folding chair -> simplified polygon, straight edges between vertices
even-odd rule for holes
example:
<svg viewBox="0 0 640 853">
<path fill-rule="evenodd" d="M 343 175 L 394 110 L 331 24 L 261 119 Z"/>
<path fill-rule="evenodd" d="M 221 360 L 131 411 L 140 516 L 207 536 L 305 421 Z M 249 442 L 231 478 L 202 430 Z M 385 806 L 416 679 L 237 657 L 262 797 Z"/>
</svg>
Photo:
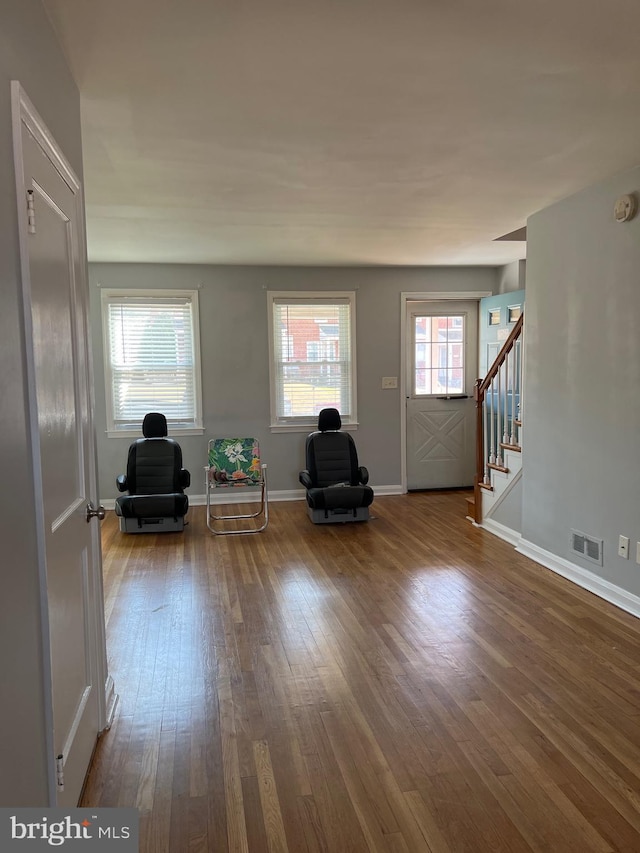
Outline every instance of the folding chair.
<svg viewBox="0 0 640 853">
<path fill-rule="evenodd" d="M 255 438 L 215 438 L 208 442 L 208 464 L 205 469 L 206 475 L 207 525 L 213 534 L 222 535 L 262 532 L 268 525 L 268 497 L 266 479 L 267 464 L 261 463 L 259 443 Z M 222 502 L 226 504 L 259 502 L 258 509 L 254 512 L 223 515 L 212 512 L 212 495 L 216 492 L 223 496 L 226 490 L 227 499 Z M 230 521 L 240 519 L 256 519 L 261 526 L 245 527 L 238 529 L 222 524 L 216 530 L 216 523 Z M 253 497 L 251 493 L 259 489 L 261 495 Z"/>
</svg>

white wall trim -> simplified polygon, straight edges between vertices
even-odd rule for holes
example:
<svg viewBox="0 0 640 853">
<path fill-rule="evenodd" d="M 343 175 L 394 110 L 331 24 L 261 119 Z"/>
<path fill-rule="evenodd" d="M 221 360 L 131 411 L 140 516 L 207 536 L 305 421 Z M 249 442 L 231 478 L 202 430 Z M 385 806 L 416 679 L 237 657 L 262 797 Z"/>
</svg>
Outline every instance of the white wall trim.
<svg viewBox="0 0 640 853">
<path fill-rule="evenodd" d="M 602 578 L 590 571 L 544 549 L 527 540 L 521 538 L 515 550 L 588 591 L 629 613 L 640 618 L 640 598 L 624 589 Z"/>
<path fill-rule="evenodd" d="M 404 494 L 405 491 L 400 483 L 394 485 L 372 486 L 375 496 L 386 496 L 399 495 Z"/>
<path fill-rule="evenodd" d="M 520 533 L 490 518 L 485 518 L 480 525 L 477 525 L 507 542 L 513 545 L 517 550 L 522 538 Z"/>
<path fill-rule="evenodd" d="M 228 503 L 238 504 L 255 502 L 259 500 L 259 494 L 258 490 L 244 492 L 239 490 L 231 495 L 228 490 L 220 491 L 211 495 L 211 504 L 216 505 Z M 304 501 L 306 493 L 304 489 L 293 489 L 291 490 L 268 490 L 268 497 L 271 502 Z M 402 487 L 398 485 L 384 485 L 382 486 L 372 486 L 375 496 L 402 495 Z M 206 506 L 206 494 L 189 495 L 189 506 Z M 101 499 L 100 503 L 108 510 L 115 510 L 115 498 Z"/>
<path fill-rule="evenodd" d="M 401 292 L 401 297 L 403 305 L 408 301 L 430 301 L 435 300 L 439 301 L 448 300 L 476 300 L 495 295 L 492 290 L 484 290 L 480 291 L 438 291 L 416 292 Z"/>
</svg>

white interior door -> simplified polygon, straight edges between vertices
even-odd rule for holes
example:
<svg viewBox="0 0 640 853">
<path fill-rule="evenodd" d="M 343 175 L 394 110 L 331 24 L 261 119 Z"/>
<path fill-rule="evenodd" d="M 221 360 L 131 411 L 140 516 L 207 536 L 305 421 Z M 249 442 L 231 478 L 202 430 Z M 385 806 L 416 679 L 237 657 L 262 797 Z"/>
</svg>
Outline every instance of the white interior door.
<svg viewBox="0 0 640 853">
<path fill-rule="evenodd" d="M 41 558 L 44 564 L 46 607 L 43 615 L 45 656 L 50 658 L 52 768 L 57 770 L 54 801 L 61 806 L 76 806 L 105 713 L 104 677 L 106 666 L 98 522 L 86 520 L 88 502 L 96 482 L 90 406 L 86 284 L 84 265 L 82 211 L 79 185 L 62 176 L 61 161 L 54 162 L 43 135 L 31 130 L 21 119 L 17 163 L 22 163 L 24 214 L 30 224 L 22 233 L 23 274 L 27 331 L 32 340 L 30 373 L 36 490 L 40 502 Z"/>
<path fill-rule="evenodd" d="M 408 490 L 464 487 L 473 485 L 475 468 L 475 423 L 474 384 L 477 378 L 478 336 L 478 316 L 477 301 L 448 300 L 442 301 L 407 302 L 406 330 L 407 419 L 406 454 L 407 486 Z"/>
</svg>

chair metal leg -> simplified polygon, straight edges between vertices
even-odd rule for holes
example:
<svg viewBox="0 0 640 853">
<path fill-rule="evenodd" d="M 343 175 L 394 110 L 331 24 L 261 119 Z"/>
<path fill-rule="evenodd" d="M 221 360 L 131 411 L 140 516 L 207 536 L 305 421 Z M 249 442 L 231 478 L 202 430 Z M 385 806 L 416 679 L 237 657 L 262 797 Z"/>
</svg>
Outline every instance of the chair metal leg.
<svg viewBox="0 0 640 853">
<path fill-rule="evenodd" d="M 258 533 L 264 531 L 267 527 L 269 518 L 268 509 L 268 498 L 266 478 L 266 466 L 263 466 L 263 479 L 261 485 L 260 505 L 257 511 L 252 513 L 244 513 L 228 515 L 218 515 L 212 512 L 210 496 L 211 496 L 211 490 L 208 482 L 206 491 L 207 497 L 207 526 L 211 532 L 217 535 L 230 535 Z M 256 528 L 244 528 L 235 530 L 215 529 L 215 521 L 237 520 L 259 518 L 260 516 L 264 517 L 262 525 Z"/>
</svg>

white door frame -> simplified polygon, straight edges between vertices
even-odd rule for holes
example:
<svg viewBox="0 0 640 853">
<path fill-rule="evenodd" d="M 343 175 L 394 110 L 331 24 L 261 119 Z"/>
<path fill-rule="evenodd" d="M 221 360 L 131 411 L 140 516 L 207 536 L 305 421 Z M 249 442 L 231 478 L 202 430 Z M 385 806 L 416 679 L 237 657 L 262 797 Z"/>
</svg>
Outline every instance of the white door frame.
<svg viewBox="0 0 640 853">
<path fill-rule="evenodd" d="M 57 804 L 56 770 L 53 741 L 52 674 L 46 569 L 45 524 L 42 494 L 43 490 L 33 343 L 33 324 L 31 310 L 31 284 L 28 243 L 29 226 L 27 213 L 22 142 L 22 125 L 28 129 L 74 194 L 76 207 L 80 256 L 78 275 L 78 293 L 81 299 L 89 369 L 86 379 L 89 405 L 89 453 L 94 462 L 89 468 L 89 493 L 94 504 L 98 504 L 96 449 L 90 340 L 88 332 L 88 285 L 84 205 L 82 186 L 71 166 L 18 81 L 11 81 L 11 90 L 14 159 L 18 207 L 18 225 L 23 303 L 29 424 L 35 500 L 35 519 L 40 595 L 41 636 L 43 660 L 45 739 L 47 751 L 47 772 L 50 807 Z M 90 634 L 90 654 L 95 664 L 98 684 L 104 686 L 98 692 L 100 730 L 108 729 L 113 718 L 117 701 L 113 682 L 107 668 L 103 584 L 99 525 L 92 522 L 92 556 L 94 597 L 90 604 L 95 617 L 92 621 L 94 630 Z"/>
<path fill-rule="evenodd" d="M 406 410 L 408 381 L 406 349 L 407 345 L 407 325 L 406 318 L 408 301 L 415 301 L 476 300 L 493 295 L 493 291 L 459 291 L 455 292 L 439 291 L 424 292 L 401 292 L 400 296 L 401 300 L 400 361 L 400 421 L 401 443 L 401 478 L 402 494 L 407 493 L 407 462 L 406 458 L 407 446 L 407 414 Z"/>
</svg>

